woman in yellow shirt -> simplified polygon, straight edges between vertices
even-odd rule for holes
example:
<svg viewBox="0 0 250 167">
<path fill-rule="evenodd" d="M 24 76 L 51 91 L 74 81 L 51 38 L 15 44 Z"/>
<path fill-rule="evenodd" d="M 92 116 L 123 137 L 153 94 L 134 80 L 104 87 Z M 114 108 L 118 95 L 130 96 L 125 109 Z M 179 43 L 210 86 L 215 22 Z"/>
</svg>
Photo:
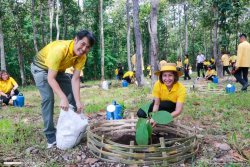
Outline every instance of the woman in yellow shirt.
<svg viewBox="0 0 250 167">
<path fill-rule="evenodd" d="M 182 65 L 181 58 L 178 58 L 177 65 L 177 67 L 176 67 L 178 71 L 180 71 L 182 67 Z"/>
<path fill-rule="evenodd" d="M 119 71 L 118 67 L 118 65 L 115 71 L 116 79 L 115 80 L 119 79 L 118 78 L 118 69 Z"/>
<path fill-rule="evenodd" d="M 149 108 L 148 113 L 154 111 L 166 111 L 170 113 L 173 117 L 177 117 L 181 112 L 183 108 L 184 103 L 186 94 L 186 90 L 184 86 L 179 82 L 178 81 L 180 76 L 184 75 L 183 74 L 182 72 L 176 70 L 176 64 L 174 63 L 164 63 L 160 71 L 153 73 L 158 76 L 159 76 L 159 80 L 155 83 L 152 93 L 154 97 L 154 101 L 152 103 Z M 137 113 L 138 118 L 146 118 L 147 116 L 145 112 L 142 108 L 140 108 Z M 152 120 L 151 119 L 151 123 L 154 127 L 157 123 Z"/>
<path fill-rule="evenodd" d="M 9 103 L 10 98 L 14 95 L 18 95 L 19 91 L 17 90 L 18 86 L 18 85 L 15 80 L 11 77 L 10 76 L 7 71 L 3 70 L 1 71 L 0 82 L 0 88 L 1 100 L 3 100 L 3 104 L 4 102 L 7 106 Z"/>
<path fill-rule="evenodd" d="M 189 75 L 189 61 L 187 53 L 185 56 L 184 67 L 184 72 L 185 74 L 184 79 L 185 81 L 188 77 L 189 81 L 191 78 Z"/>
<path fill-rule="evenodd" d="M 213 81 L 214 76 L 215 78 L 215 73 L 213 69 L 212 71 L 212 66 L 210 65 L 208 65 L 208 70 L 207 71 L 204 79 Z"/>
</svg>

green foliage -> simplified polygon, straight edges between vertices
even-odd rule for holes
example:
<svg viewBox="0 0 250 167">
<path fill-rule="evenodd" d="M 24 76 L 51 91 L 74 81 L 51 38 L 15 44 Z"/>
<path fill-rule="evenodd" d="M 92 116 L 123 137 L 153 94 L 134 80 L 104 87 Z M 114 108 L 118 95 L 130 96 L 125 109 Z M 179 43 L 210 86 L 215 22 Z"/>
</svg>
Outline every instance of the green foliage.
<svg viewBox="0 0 250 167">
<path fill-rule="evenodd" d="M 155 113 L 152 117 L 152 119 L 156 122 L 160 124 L 166 124 L 173 121 L 173 117 L 172 116 L 169 112 L 163 111 L 159 111 Z"/>
</svg>

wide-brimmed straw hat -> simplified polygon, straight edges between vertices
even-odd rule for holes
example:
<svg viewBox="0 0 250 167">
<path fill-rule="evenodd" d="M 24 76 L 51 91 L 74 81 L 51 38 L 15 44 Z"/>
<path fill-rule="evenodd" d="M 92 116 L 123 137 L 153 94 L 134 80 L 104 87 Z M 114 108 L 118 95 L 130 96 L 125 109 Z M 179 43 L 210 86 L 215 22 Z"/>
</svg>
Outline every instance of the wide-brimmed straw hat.
<svg viewBox="0 0 250 167">
<path fill-rule="evenodd" d="M 164 63 L 161 68 L 161 70 L 154 73 L 155 75 L 159 76 L 161 72 L 167 71 L 176 72 L 177 73 L 179 77 L 183 75 L 183 73 L 179 71 L 177 71 L 176 66 L 176 64 L 174 63 Z"/>
</svg>

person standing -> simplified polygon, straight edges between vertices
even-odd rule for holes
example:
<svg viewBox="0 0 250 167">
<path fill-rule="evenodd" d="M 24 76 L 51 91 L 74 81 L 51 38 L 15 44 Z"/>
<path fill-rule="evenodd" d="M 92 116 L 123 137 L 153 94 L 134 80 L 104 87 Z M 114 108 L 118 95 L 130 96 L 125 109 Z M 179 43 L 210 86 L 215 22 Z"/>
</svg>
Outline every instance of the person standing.
<svg viewBox="0 0 250 167">
<path fill-rule="evenodd" d="M 185 56 L 184 66 L 184 70 L 185 74 L 184 79 L 185 81 L 188 77 L 189 81 L 191 78 L 189 75 L 189 61 L 187 53 Z"/>
<path fill-rule="evenodd" d="M 203 69 L 203 63 L 205 60 L 205 58 L 201 51 L 200 50 L 197 57 L 197 61 L 196 64 L 198 77 L 200 77 L 200 70 L 202 70 L 203 77 L 205 77 L 205 75 Z"/>
<path fill-rule="evenodd" d="M 231 56 L 230 58 L 232 69 L 234 67 L 237 60 L 237 56 L 235 55 Z M 236 53 L 237 55 L 237 51 L 236 49 Z"/>
<path fill-rule="evenodd" d="M 117 68 L 115 70 L 116 79 L 115 80 L 119 79 L 118 78 L 118 65 Z"/>
<path fill-rule="evenodd" d="M 76 35 L 75 40 L 61 40 L 52 42 L 46 46 L 36 54 L 31 65 L 31 71 L 42 98 L 41 106 L 44 125 L 44 132 L 46 136 L 48 145 L 47 148 L 51 148 L 56 142 L 56 135 L 55 137 L 56 129 L 54 126 L 53 118 L 54 110 L 54 91 L 60 99 L 60 103 L 59 105 L 62 110 L 68 111 L 69 105 L 70 104 L 74 106 L 74 110 L 78 113 L 83 112 L 84 108 L 80 100 L 80 73 L 84 66 L 86 61 L 86 55 L 94 44 L 95 40 L 94 34 L 90 31 L 86 30 L 80 30 Z M 74 65 L 74 69 L 72 79 L 65 74 L 65 70 Z"/>
<path fill-rule="evenodd" d="M 178 58 L 177 64 L 176 67 L 179 72 L 183 66 L 182 65 L 181 58 Z"/>
<path fill-rule="evenodd" d="M 223 53 L 221 60 L 223 64 L 223 76 L 225 76 L 225 71 L 229 74 L 227 75 L 231 75 L 228 69 L 229 65 L 229 57 L 227 53 L 226 55 L 224 51 L 222 51 L 222 55 Z"/>
<path fill-rule="evenodd" d="M 123 72 L 124 68 L 121 63 L 122 62 L 119 62 L 118 67 L 118 76 L 119 80 L 122 80 L 123 75 L 124 71 Z"/>
<path fill-rule="evenodd" d="M 250 45 L 247 41 L 247 37 L 245 34 L 241 34 L 240 37 L 240 42 L 242 42 L 238 45 L 237 60 L 235 66 L 235 71 L 234 75 L 238 82 L 239 81 L 242 86 L 243 86 L 241 90 L 243 91 L 247 90 L 248 85 L 249 87 L 248 78 L 248 71 L 250 64 Z M 242 77 L 243 74 L 243 79 Z"/>
<path fill-rule="evenodd" d="M 149 76 L 149 74 L 151 70 L 151 66 L 152 65 L 148 64 L 147 69 L 147 79 Z"/>
</svg>

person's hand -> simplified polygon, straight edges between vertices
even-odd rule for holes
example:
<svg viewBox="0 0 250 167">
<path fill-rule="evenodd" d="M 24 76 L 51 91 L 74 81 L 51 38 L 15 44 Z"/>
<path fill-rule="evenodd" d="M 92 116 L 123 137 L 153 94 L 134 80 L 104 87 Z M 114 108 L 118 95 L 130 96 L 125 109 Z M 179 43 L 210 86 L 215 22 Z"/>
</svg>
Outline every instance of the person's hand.
<svg viewBox="0 0 250 167">
<path fill-rule="evenodd" d="M 81 102 L 77 102 L 76 104 L 78 111 L 75 112 L 79 114 L 82 112 L 83 113 L 84 112 L 84 108 Z"/>
<path fill-rule="evenodd" d="M 157 124 L 151 117 L 150 122 L 153 128 L 154 127 L 157 125 Z"/>
<path fill-rule="evenodd" d="M 6 98 L 10 98 L 10 96 L 6 94 L 5 95 Z"/>
<path fill-rule="evenodd" d="M 11 98 L 14 94 L 14 90 L 12 90 L 10 94 Z"/>
<path fill-rule="evenodd" d="M 65 110 L 63 111 L 68 111 L 69 105 L 68 99 L 66 98 L 62 98 L 64 99 L 61 99 L 59 107 L 60 105 L 61 109 Z"/>
<path fill-rule="evenodd" d="M 235 70 L 238 70 L 240 68 L 236 66 L 235 65 Z"/>
</svg>

